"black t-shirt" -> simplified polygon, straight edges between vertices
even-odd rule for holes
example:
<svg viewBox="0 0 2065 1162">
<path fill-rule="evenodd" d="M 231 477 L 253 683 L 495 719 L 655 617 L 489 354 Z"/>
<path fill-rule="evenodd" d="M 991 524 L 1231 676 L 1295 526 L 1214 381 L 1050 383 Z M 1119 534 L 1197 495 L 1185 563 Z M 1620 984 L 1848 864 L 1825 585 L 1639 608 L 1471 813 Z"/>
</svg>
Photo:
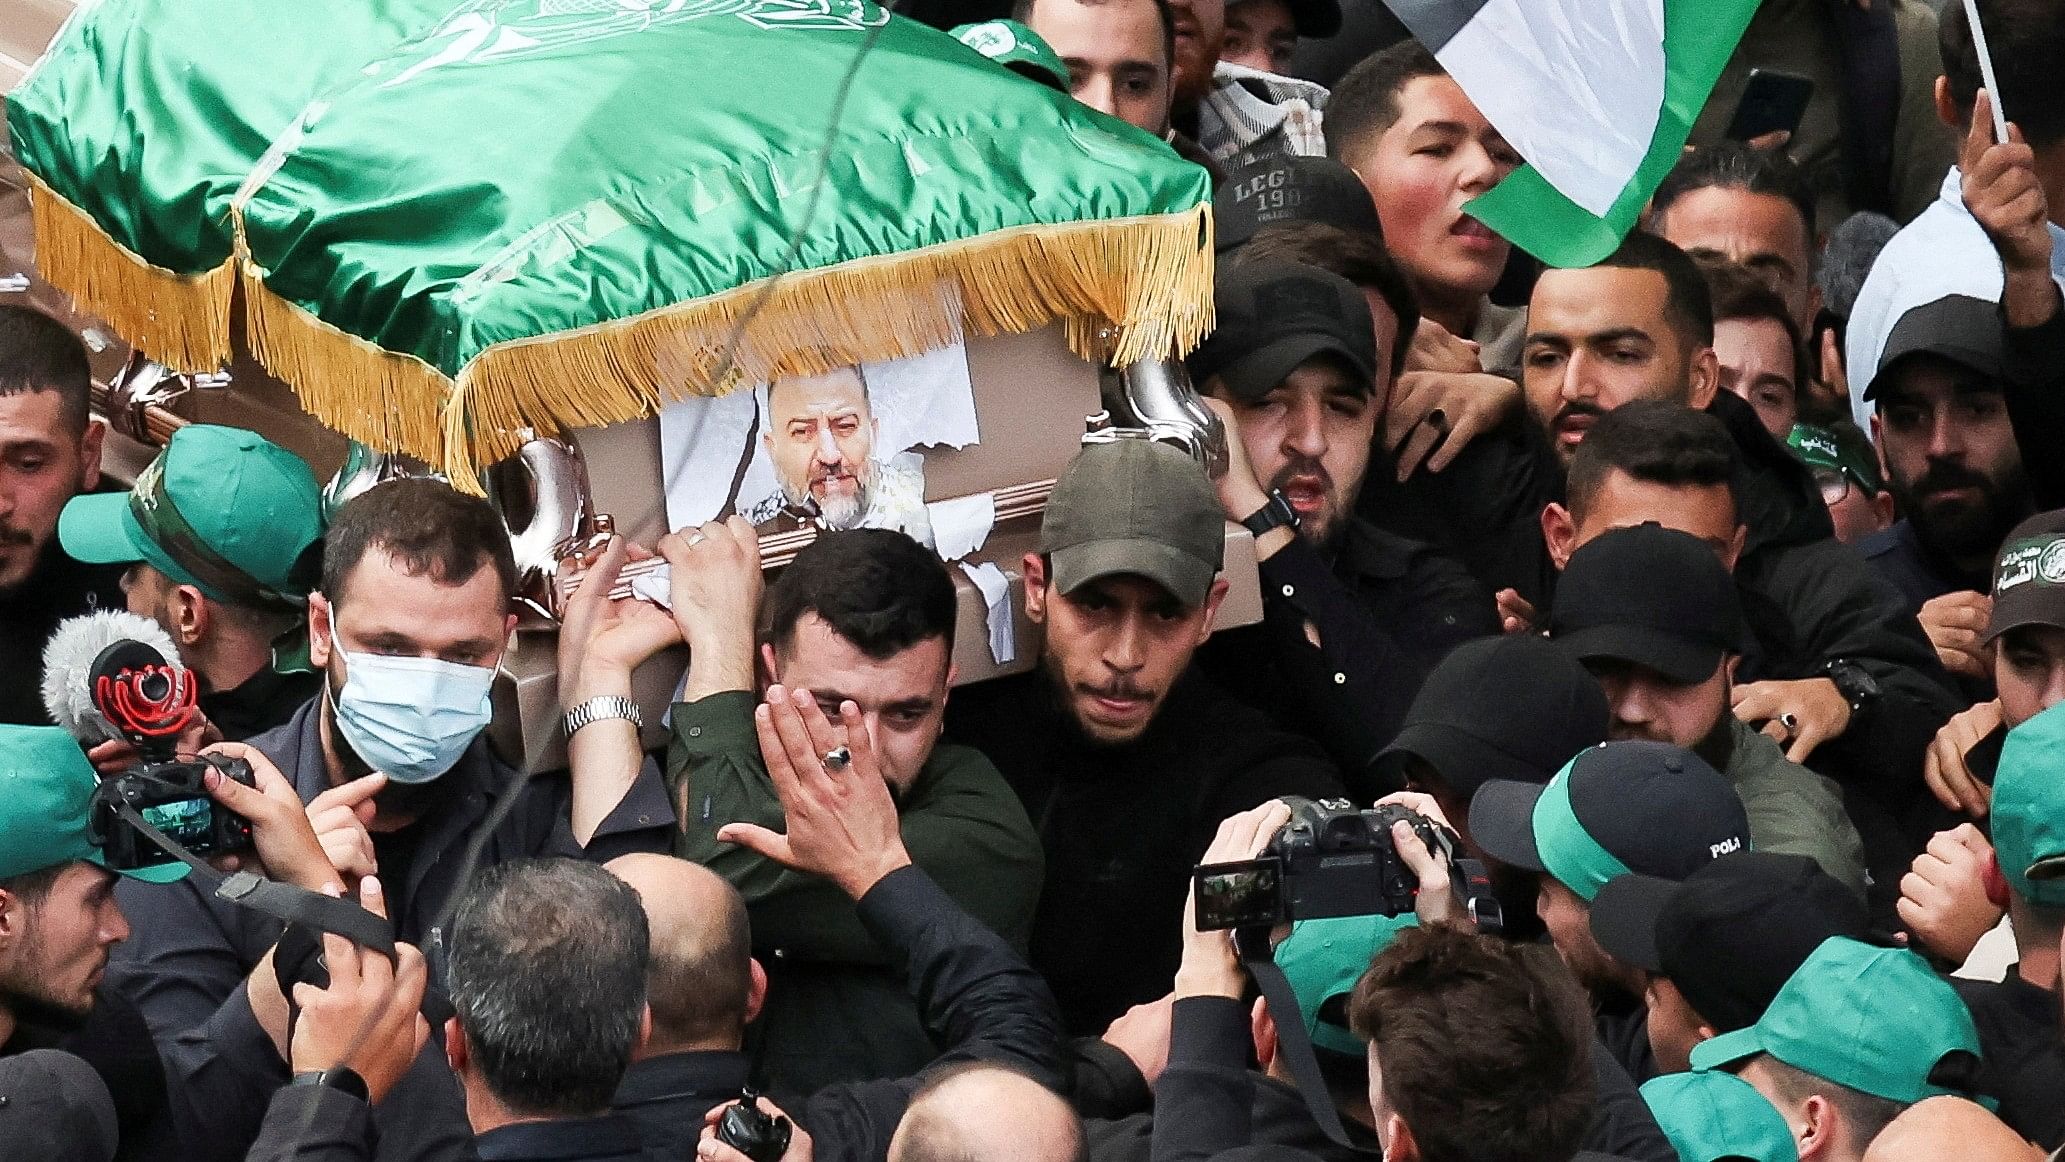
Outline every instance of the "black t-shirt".
<svg viewBox="0 0 2065 1162">
<path fill-rule="evenodd" d="M 173 1139 L 164 1068 L 149 1029 L 137 1008 L 119 992 L 104 985 L 97 992 L 93 1009 L 83 1020 L 56 1013 L 40 1014 L 18 1013 L 15 1033 L 0 1049 L 0 1058 L 38 1049 L 59 1049 L 83 1059 L 105 1083 L 115 1108 L 120 1142 L 116 1162 L 170 1157 Z M 5 1145 L 0 1143 L 0 1157 L 8 1154 Z"/>
<path fill-rule="evenodd" d="M 1130 1007 L 1167 994 L 1181 954 L 1182 911 L 1192 869 L 1225 817 L 1280 796 L 1333 797 L 1344 794 L 1337 772 L 1314 743 L 1282 731 L 1193 672 L 1177 681 L 1142 738 L 1121 747 L 1090 743 L 1055 696 L 1045 673 L 1035 672 L 958 689 L 948 707 L 948 736 L 981 751 L 994 762 L 1020 798 L 1040 835 L 1047 865 L 1030 947 L 1032 963 L 1050 982 L 1071 1034 L 1098 1034 Z"/>
<path fill-rule="evenodd" d="M 2065 1104 L 2059 1101 L 2065 1090 L 2065 1039 L 2060 1032 L 2060 1001 L 2058 992 L 2031 984 L 2013 966 L 1998 983 L 1953 978 L 1950 982 L 1969 1008 L 1978 1033 L 1985 1070 L 1985 1088 L 2000 1100 L 1999 1115 L 2010 1127 L 2050 1151 L 2065 1144 Z"/>
<path fill-rule="evenodd" d="M 43 649 L 60 621 L 99 608 L 123 609 L 125 604 L 120 585 L 123 565 L 84 565 L 64 553 L 53 536 L 34 571 L 13 593 L 0 597 L 0 723 L 50 726 L 41 693 Z"/>
</svg>

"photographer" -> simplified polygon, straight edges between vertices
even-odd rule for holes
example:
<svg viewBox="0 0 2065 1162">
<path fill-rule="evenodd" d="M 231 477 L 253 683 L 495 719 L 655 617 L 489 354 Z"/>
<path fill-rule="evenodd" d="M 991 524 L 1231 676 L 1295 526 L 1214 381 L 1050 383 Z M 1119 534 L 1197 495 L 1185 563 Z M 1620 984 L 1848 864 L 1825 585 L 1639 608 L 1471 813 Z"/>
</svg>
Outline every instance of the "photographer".
<svg viewBox="0 0 2065 1162">
<path fill-rule="evenodd" d="M 219 1139 L 254 1093 L 202 1029 L 191 1036 L 153 1038 L 134 1006 L 104 982 L 111 950 L 129 936 L 129 923 L 114 891 L 118 873 L 110 870 L 89 829 L 97 780 L 75 741 L 57 728 L 0 725 L 0 794 L 9 808 L 0 818 L 0 1057 L 40 1048 L 60 1048 L 83 1058 L 101 1075 L 116 1103 L 122 1160 L 163 1159 L 191 1162 L 193 1144 Z M 253 764 L 255 788 L 210 773 L 207 790 L 214 802 L 250 820 L 254 849 L 243 861 L 262 864 L 280 881 L 315 891 L 340 891 L 339 878 L 325 857 L 290 786 L 262 760 Z M 120 876 L 139 882 L 166 883 L 187 877 L 186 864 L 170 863 L 122 870 Z M 249 754 L 232 744 L 218 753 Z"/>
<path fill-rule="evenodd" d="M 1370 1122 L 1389 1160 L 1420 1158 L 1547 1159 L 1573 1156 L 1592 1116 L 1594 1097 L 1584 1006 L 1567 979 L 1528 950 L 1474 937 L 1451 926 L 1447 862 L 1424 848 L 1406 823 L 1393 827 L 1393 840 L 1423 885 L 1418 912 L 1426 927 L 1401 934 L 1358 983 L 1348 1007 L 1352 1026 L 1372 1038 L 1368 1054 Z M 1157 1087 L 1154 1162 L 1207 1158 L 1250 1143 L 1253 1080 L 1245 1069 L 1241 1006 L 1246 981 L 1229 933 L 1200 931 L 1193 916 L 1186 921 L 1182 965 L 1178 972 L 1169 1063 Z M 1282 803 L 1271 803 L 1225 820 L 1204 859 L 1207 863 L 1249 859 L 1264 851 L 1291 814 Z M 1521 1106 L 1506 1099 L 1516 1091 L 1544 1095 Z M 1445 1051 L 1430 1055 L 1413 1047 L 1439 1044 Z"/>
</svg>

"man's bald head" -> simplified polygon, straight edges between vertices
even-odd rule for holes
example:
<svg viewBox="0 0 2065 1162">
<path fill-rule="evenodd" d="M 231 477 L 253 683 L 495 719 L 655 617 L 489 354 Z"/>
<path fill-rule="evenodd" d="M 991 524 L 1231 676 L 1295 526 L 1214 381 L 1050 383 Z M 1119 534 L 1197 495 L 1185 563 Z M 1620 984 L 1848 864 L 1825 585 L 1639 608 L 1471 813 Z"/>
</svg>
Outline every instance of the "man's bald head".
<svg viewBox="0 0 2065 1162">
<path fill-rule="evenodd" d="M 1066 1100 L 1024 1074 L 999 1065 L 973 1064 L 934 1073 L 916 1092 L 890 1144 L 888 1162 L 1079 1162 L 1087 1156 L 1080 1121 Z"/>
<path fill-rule="evenodd" d="M 652 1045 L 662 1051 L 737 1046 L 756 993 L 747 913 L 742 898 L 725 880 L 700 865 L 669 856 L 639 852 L 609 861 L 606 868 L 636 890 L 647 915 L 650 938 L 648 1000 L 652 1015 Z"/>
<path fill-rule="evenodd" d="M 1901 1113 L 1871 1143 L 1864 1153 L 1864 1162 L 1930 1162 L 1958 1156 L 2015 1162 L 2039 1162 L 2045 1155 L 1986 1109 L 1966 1099 L 1941 1095 L 1921 1102 Z"/>
</svg>

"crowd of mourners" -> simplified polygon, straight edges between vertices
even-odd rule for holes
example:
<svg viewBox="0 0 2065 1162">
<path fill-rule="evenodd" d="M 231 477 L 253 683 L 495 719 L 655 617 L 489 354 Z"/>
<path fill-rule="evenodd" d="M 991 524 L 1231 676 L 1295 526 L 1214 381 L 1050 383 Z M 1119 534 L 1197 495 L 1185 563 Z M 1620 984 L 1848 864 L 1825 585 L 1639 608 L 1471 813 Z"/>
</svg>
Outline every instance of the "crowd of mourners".
<svg viewBox="0 0 2065 1162">
<path fill-rule="evenodd" d="M 1962 2 L 1766 0 L 1637 230 L 1595 266 L 1544 270 L 1462 208 L 1524 163 L 1444 68 L 1373 0 L 1023 0 L 963 39 L 1204 165 L 1215 188 L 1216 323 L 1186 367 L 1228 437 L 1224 474 L 1147 439 L 1086 444 L 1057 479 L 1013 582 L 1041 644 L 1024 673 L 955 686 L 956 581 L 934 551 L 891 529 L 826 530 L 772 574 L 742 516 L 601 549 L 559 618 L 564 769 L 526 776 L 487 741 L 519 583 L 505 521 L 489 503 L 426 475 L 383 482 L 330 509 L 308 464 L 252 430 L 186 424 L 129 487 L 104 477 L 82 339 L 30 307 L 0 305 L 0 1158 L 31 1160 L 901 1160 L 1421 1159 L 1425 1162 L 2044 1159 L 2065 1142 L 2065 299 L 2065 0 L 1979 0 L 1984 49 Z M 244 760 L 251 781 L 206 775 L 211 804 L 250 821 L 251 847 L 233 861 L 116 866 L 96 788 L 140 761 L 135 746 L 53 726 L 44 647 L 62 621 L 123 608 L 159 626 L 200 688 L 182 750 Z M 1193 869 L 1280 852 L 1294 813 L 1333 799 L 1418 813 L 1379 836 L 1418 886 L 1409 909 L 1219 930 L 1198 923 Z M 1811 75 L 1815 92 L 1793 129 L 1726 141 L 1728 117 L 1754 69 Z M 384 916 L 392 951 L 304 910 L 255 907 L 243 871 Z M 1258 563 L 1260 620 L 1219 629 L 1229 543 Z M 655 750 L 632 675 L 685 655 Z M 663 557 L 670 606 L 611 594 L 627 562 Z M 916 5 L 944 28 L 986 5 Z"/>
</svg>

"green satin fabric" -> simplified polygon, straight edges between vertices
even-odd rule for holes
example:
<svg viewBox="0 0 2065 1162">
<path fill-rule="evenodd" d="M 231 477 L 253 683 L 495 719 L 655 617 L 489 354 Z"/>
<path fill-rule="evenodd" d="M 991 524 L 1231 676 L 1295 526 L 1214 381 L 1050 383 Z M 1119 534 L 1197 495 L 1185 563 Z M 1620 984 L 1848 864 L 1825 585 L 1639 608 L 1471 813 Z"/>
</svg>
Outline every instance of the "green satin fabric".
<svg viewBox="0 0 2065 1162">
<path fill-rule="evenodd" d="M 248 245 L 269 287 L 336 327 L 454 374 L 487 346 L 631 316 L 719 293 L 780 271 L 792 234 L 802 233 L 794 270 L 894 254 L 1008 229 L 1184 212 L 1209 200 L 1208 177 L 1161 142 L 992 63 L 939 31 L 890 17 L 851 87 L 821 185 L 812 190 L 839 80 L 882 11 L 866 0 L 347 0 L 106 0 L 81 10 L 28 82 L 8 95 L 10 132 L 20 161 L 147 261 L 189 275 L 218 267 L 232 249 L 231 204 L 271 147 L 281 155 L 242 207 Z"/>
</svg>

